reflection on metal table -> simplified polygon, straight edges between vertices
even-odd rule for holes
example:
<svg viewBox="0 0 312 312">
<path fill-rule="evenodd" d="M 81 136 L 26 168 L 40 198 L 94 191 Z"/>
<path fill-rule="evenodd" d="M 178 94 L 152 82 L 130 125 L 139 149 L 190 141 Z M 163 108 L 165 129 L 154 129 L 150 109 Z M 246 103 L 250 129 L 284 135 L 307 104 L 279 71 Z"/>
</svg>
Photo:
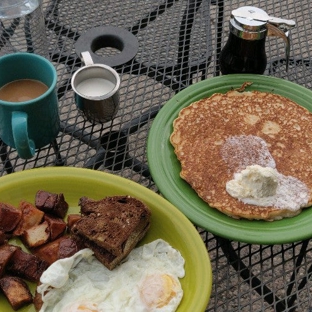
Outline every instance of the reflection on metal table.
<svg viewBox="0 0 312 312">
<path fill-rule="evenodd" d="M 81 167 L 108 172 L 134 181 L 158 193 L 149 170 L 146 153 L 148 132 L 155 117 L 164 104 L 178 92 L 199 81 L 220 75 L 218 60 L 220 52 L 228 37 L 228 21 L 233 9 L 246 5 L 259 6 L 270 15 L 296 20 L 296 26 L 291 32 L 291 46 L 289 67 L 287 72 L 284 51 L 284 43 L 276 38 L 268 38 L 267 51 L 268 63 L 264 74 L 288 80 L 312 90 L 311 53 L 310 45 L 312 38 L 312 7 L 309 0 L 256 1 L 228 0 L 190 0 L 186 1 L 168 0 L 105 1 L 43 0 L 43 7 L 48 38 L 49 56 L 57 70 L 58 78 L 57 90 L 61 122 L 61 130 L 55 142 L 37 151 L 36 156 L 26 161 L 19 158 L 15 150 L 0 142 L 0 176 L 36 167 L 57 166 Z M 211 258 L 213 273 L 213 286 L 211 298 L 206 311 L 307 311 L 312 308 L 311 282 L 312 262 L 312 246 L 309 239 L 288 244 L 268 245 L 246 244 L 219 237 L 201 228 L 197 227 Z M 85 120 L 77 110 L 70 81 L 74 72 L 83 65 L 79 55 L 85 48 L 90 50 L 98 61 L 112 66 L 120 76 L 120 107 L 113 121 L 95 125 Z M 0 49 L 4 50 L 10 38 L 1 36 Z"/>
</svg>

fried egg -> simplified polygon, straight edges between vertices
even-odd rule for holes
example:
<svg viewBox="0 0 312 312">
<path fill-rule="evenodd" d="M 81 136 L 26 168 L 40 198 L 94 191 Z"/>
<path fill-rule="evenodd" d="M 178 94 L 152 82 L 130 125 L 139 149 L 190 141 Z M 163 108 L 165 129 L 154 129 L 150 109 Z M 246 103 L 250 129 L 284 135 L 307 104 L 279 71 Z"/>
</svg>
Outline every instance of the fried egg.
<svg viewBox="0 0 312 312">
<path fill-rule="evenodd" d="M 184 266 L 185 261 L 180 252 L 161 239 L 159 239 L 134 249 L 121 265 L 110 271 L 96 259 L 91 250 L 87 248 L 80 251 L 71 257 L 59 260 L 52 264 L 42 275 L 40 280 L 41 284 L 36 290 L 42 295 L 43 304 L 40 312 L 150 312 L 167 312 L 176 311 L 183 297 L 183 291 L 179 279 L 184 277 L 185 273 Z"/>
</svg>

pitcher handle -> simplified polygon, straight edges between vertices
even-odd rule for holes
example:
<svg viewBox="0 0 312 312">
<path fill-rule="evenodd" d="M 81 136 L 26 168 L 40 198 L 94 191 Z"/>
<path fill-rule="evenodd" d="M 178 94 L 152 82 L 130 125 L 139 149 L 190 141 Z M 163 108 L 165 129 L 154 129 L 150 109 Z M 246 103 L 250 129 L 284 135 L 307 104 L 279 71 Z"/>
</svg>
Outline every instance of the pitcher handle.
<svg viewBox="0 0 312 312">
<path fill-rule="evenodd" d="M 276 36 L 280 37 L 284 40 L 285 44 L 286 66 L 286 71 L 288 71 L 289 62 L 290 54 L 290 45 L 289 32 L 287 31 L 285 32 L 281 29 L 269 23 L 266 24 L 268 31 L 267 35 L 270 36 Z"/>
<path fill-rule="evenodd" d="M 86 66 L 91 65 L 95 64 L 94 63 L 91 55 L 89 51 L 85 51 L 81 53 L 81 57 Z"/>
</svg>

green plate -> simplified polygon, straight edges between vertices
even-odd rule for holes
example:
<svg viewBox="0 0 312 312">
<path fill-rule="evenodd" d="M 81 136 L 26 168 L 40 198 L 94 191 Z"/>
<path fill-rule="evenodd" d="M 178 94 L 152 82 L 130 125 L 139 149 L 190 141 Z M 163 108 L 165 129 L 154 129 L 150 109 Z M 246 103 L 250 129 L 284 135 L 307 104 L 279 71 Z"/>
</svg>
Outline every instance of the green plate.
<svg viewBox="0 0 312 312">
<path fill-rule="evenodd" d="M 186 275 L 181 281 L 184 294 L 182 301 L 177 311 L 181 312 L 198 311 L 204 311 L 208 303 L 212 285 L 212 274 L 210 262 L 206 248 L 200 236 L 190 221 L 177 209 L 163 198 L 145 187 L 126 179 L 102 172 L 78 168 L 44 168 L 40 169 L 33 169 L 11 174 L 0 178 L 0 201 L 18 205 L 20 200 L 26 200 L 33 203 L 36 191 L 40 189 L 52 192 L 62 192 L 70 206 L 69 212 L 74 213 L 79 212 L 78 199 L 82 196 L 87 196 L 96 199 L 111 195 L 131 195 L 145 202 L 150 208 L 152 212 L 151 226 L 149 231 L 140 244 L 150 242 L 158 238 L 163 239 L 180 251 L 185 260 L 185 267 Z M 9 312 L 13 311 L 2 294 L 0 297 L 0 311 Z M 31 305 L 18 311 L 34 312 L 35 308 Z M 33 291 L 35 286 L 31 285 Z"/>
<path fill-rule="evenodd" d="M 223 214 L 215 209 L 210 208 L 179 175 L 181 168 L 169 139 L 173 130 L 172 125 L 174 120 L 178 115 L 181 109 L 200 99 L 208 97 L 217 92 L 224 93 L 233 88 L 237 88 L 247 81 L 254 82 L 247 90 L 256 90 L 276 93 L 291 99 L 312 111 L 312 92 L 303 87 L 282 79 L 258 75 L 241 75 L 235 74 L 208 79 L 192 85 L 180 92 L 167 102 L 155 118 L 149 133 L 147 149 L 148 161 L 152 177 L 163 196 L 181 210 L 192 222 L 216 235 L 237 241 L 259 244 L 277 244 L 293 242 L 312 237 L 312 209 L 307 209 L 295 217 L 272 222 L 251 220 L 234 219 Z M 206 124 L 209 128 L 209 119 Z"/>
</svg>

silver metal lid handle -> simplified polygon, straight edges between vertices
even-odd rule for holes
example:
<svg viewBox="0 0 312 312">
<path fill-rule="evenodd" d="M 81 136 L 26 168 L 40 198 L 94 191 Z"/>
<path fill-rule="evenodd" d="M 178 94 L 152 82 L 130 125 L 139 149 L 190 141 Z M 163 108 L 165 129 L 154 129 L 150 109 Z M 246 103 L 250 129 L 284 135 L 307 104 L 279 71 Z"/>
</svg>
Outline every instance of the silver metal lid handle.
<svg viewBox="0 0 312 312">
<path fill-rule="evenodd" d="M 236 17 L 245 18 L 248 20 L 252 20 L 259 21 L 267 22 L 275 25 L 279 27 L 280 26 L 285 25 L 288 29 L 291 28 L 295 27 L 296 23 L 294 20 L 285 19 L 276 17 L 270 16 L 264 11 L 260 9 L 254 7 L 250 7 L 246 6 L 247 7 L 242 7 L 238 9 L 232 11 L 232 15 Z"/>
</svg>

